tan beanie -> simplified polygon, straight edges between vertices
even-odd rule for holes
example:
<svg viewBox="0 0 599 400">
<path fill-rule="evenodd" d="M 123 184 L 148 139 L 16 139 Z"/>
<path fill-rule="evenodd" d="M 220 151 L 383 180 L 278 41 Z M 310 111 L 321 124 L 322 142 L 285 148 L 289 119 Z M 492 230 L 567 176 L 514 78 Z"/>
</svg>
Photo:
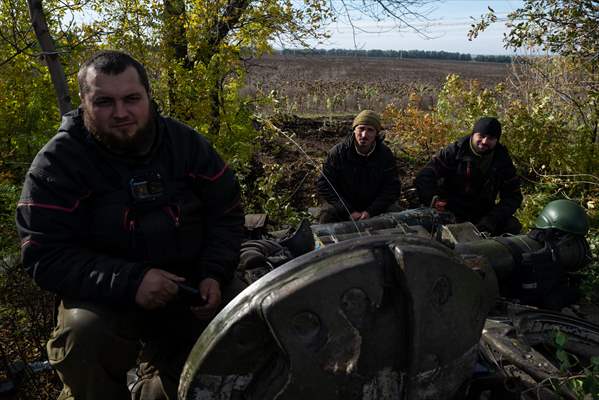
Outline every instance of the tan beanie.
<svg viewBox="0 0 599 400">
<path fill-rule="evenodd" d="M 363 110 L 353 119 L 352 129 L 359 125 L 368 125 L 373 126 L 376 130 L 378 132 L 382 130 L 382 127 L 380 117 L 377 113 L 371 110 Z"/>
</svg>

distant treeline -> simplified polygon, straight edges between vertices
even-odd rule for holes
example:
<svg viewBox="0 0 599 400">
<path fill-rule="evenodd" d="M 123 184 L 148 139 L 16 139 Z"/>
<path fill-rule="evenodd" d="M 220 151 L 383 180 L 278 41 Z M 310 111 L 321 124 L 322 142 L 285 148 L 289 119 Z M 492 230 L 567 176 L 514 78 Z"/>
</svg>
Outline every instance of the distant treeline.
<svg viewBox="0 0 599 400">
<path fill-rule="evenodd" d="M 435 59 L 446 60 L 469 61 L 484 62 L 511 63 L 513 60 L 511 56 L 503 55 L 474 55 L 456 52 L 435 51 L 415 50 L 366 50 L 344 49 L 285 49 L 281 50 L 277 50 L 276 53 L 286 55 L 308 55 L 331 56 L 377 57 L 416 59 Z"/>
</svg>

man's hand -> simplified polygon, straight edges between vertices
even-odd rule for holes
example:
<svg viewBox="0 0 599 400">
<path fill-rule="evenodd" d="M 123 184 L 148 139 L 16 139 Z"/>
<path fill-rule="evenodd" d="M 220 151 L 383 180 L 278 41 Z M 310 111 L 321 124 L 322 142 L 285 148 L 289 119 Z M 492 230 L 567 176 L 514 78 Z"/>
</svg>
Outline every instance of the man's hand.
<svg viewBox="0 0 599 400">
<path fill-rule="evenodd" d="M 200 290 L 200 294 L 207 304 L 197 307 L 191 307 L 191 310 L 198 319 L 208 319 L 212 318 L 218 309 L 221 303 L 221 295 L 220 284 L 215 280 L 211 278 L 206 278 L 200 282 L 199 288 Z"/>
<path fill-rule="evenodd" d="M 136 292 L 135 300 L 138 305 L 145 309 L 150 310 L 163 307 L 176 296 L 178 290 L 177 283 L 185 281 L 185 278 L 181 277 L 160 269 L 152 268 L 146 272 L 141 283 Z"/>
<path fill-rule="evenodd" d="M 370 216 L 368 212 L 366 211 L 361 212 L 357 211 L 353 212 L 352 211 L 351 216 L 352 220 L 362 220 L 370 218 Z"/>
<path fill-rule="evenodd" d="M 476 223 L 476 225 L 477 229 L 481 232 L 485 232 L 491 234 L 493 234 L 496 228 L 496 225 L 491 218 L 487 217 L 484 217 Z"/>
<path fill-rule="evenodd" d="M 442 212 L 446 211 L 447 201 L 443 199 L 439 198 L 439 196 L 438 195 L 434 195 L 431 201 L 430 207 L 436 209 L 436 211 L 441 212 Z"/>
</svg>

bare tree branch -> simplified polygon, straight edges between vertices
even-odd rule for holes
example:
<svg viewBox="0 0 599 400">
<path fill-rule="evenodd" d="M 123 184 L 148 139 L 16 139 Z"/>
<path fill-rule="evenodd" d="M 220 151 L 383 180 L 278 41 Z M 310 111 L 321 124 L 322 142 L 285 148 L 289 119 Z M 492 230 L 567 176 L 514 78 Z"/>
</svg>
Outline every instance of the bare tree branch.
<svg viewBox="0 0 599 400">
<path fill-rule="evenodd" d="M 421 28 L 413 24 L 413 21 L 429 22 L 427 15 L 434 10 L 434 4 L 440 0 L 329 0 L 329 7 L 335 15 L 341 17 L 341 22 L 345 23 L 351 27 L 352 35 L 355 49 L 358 49 L 357 37 L 359 32 L 368 33 L 380 33 L 388 31 L 407 29 L 415 32 L 425 38 L 429 39 L 432 37 L 426 32 L 427 27 Z M 356 22 L 362 20 L 362 18 L 372 21 L 378 24 L 384 21 L 391 22 L 394 27 L 384 29 L 380 26 L 374 30 L 362 28 Z"/>
</svg>

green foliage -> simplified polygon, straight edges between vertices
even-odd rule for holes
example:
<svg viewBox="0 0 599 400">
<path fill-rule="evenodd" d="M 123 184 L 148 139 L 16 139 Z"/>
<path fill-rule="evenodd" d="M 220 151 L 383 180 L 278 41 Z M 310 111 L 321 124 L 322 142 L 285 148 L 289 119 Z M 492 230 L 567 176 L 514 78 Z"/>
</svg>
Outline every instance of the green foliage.
<svg viewBox="0 0 599 400">
<path fill-rule="evenodd" d="M 508 15 L 507 27 L 510 30 L 506 37 L 506 46 L 516 48 L 540 46 L 551 53 L 582 58 L 595 58 L 599 47 L 599 38 L 597 6 L 596 2 L 587 0 L 525 0 L 522 6 Z"/>
<path fill-rule="evenodd" d="M 3 67 L 0 77 L 0 118 L 3 122 L 0 126 L 0 181 L 16 182 L 20 181 L 30 161 L 45 142 L 56 133 L 59 120 L 57 106 L 47 70 L 43 65 L 32 65 L 26 57 L 19 56 L 14 58 L 10 64 Z"/>
<path fill-rule="evenodd" d="M 449 124 L 449 136 L 455 139 L 465 134 L 469 134 L 475 121 L 482 116 L 498 116 L 499 102 L 504 88 L 503 84 L 496 85 L 495 88 L 483 88 L 477 80 L 465 82 L 457 74 L 450 74 L 447 77 L 444 85 L 439 94 L 436 106 L 436 111 L 439 117 L 444 123 Z"/>
<path fill-rule="evenodd" d="M 524 185 L 523 190 L 524 200 L 522 206 L 517 210 L 516 216 L 521 223 L 525 231 L 532 228 L 536 219 L 546 204 L 555 199 L 555 193 L 560 189 L 557 185 L 549 183 L 540 183 L 535 185 Z"/>
<path fill-rule="evenodd" d="M 256 158 L 252 160 L 251 166 L 237 171 L 242 190 L 243 202 L 247 213 L 267 213 L 270 223 L 276 227 L 296 226 L 304 218 L 308 218 L 307 210 L 297 210 L 293 205 L 292 200 L 304 182 L 293 182 L 295 164 L 280 163 L 269 158 L 260 160 Z M 266 153 L 273 157 L 277 156 L 281 157 L 284 150 L 281 144 L 283 135 L 279 129 L 274 126 L 270 120 L 261 120 L 265 124 L 262 128 L 263 134 L 261 140 L 263 148 L 261 153 Z M 298 164 L 303 164 L 301 159 Z"/>
<path fill-rule="evenodd" d="M 558 383 L 552 383 L 555 389 L 559 390 L 559 385 L 564 383 L 574 394 L 576 398 L 583 399 L 591 398 L 596 399 L 599 395 L 599 357 L 595 356 L 591 357 L 587 365 L 581 365 L 581 361 L 568 351 L 568 335 L 556 328 L 553 338 L 553 344 L 555 348 L 555 356 L 559 364 L 560 371 L 565 378 L 560 379 Z"/>
<path fill-rule="evenodd" d="M 19 249 L 19 241 L 16 233 L 15 224 L 15 215 L 14 211 L 20 194 L 20 187 L 10 183 L 0 182 L 0 258 L 16 253 Z"/>
<path fill-rule="evenodd" d="M 251 195 L 258 198 L 262 211 L 268 215 L 270 220 L 275 222 L 278 225 L 289 225 L 294 226 L 298 224 L 305 215 L 300 213 L 292 207 L 289 201 L 291 193 L 287 190 L 281 189 L 280 184 L 286 176 L 285 170 L 277 163 L 265 165 L 264 175 L 257 180 L 256 191 Z"/>
<path fill-rule="evenodd" d="M 560 371 L 563 372 L 570 370 L 573 366 L 574 361 L 572 356 L 566 351 L 565 347 L 567 340 L 567 336 L 557 328 L 554 333 L 554 343 L 556 347 L 556 357 L 560 364 Z"/>
<path fill-rule="evenodd" d="M 528 166 L 529 170 L 539 172 L 542 167 L 546 170 L 542 173 L 565 174 L 591 174 L 599 169 L 599 163 L 596 156 L 599 150 L 596 127 L 599 122 L 594 94 L 586 87 L 588 76 L 580 71 L 575 63 L 563 57 L 536 57 L 519 66 L 513 75 L 518 81 L 517 85 L 511 84 L 506 91 L 503 109 L 506 120 L 506 130 L 509 134 L 505 141 L 522 163 Z"/>
<path fill-rule="evenodd" d="M 247 169 L 258 142 L 258 133 L 254 127 L 251 101 L 239 93 L 244 83 L 245 60 L 269 52 L 274 37 L 302 45 L 309 39 L 326 38 L 322 25 L 333 17 L 328 3 L 322 0 L 295 2 L 276 0 L 249 1 L 227 0 L 176 0 L 165 2 L 150 0 L 101 0 L 63 2 L 44 0 L 48 25 L 69 80 L 72 94 L 77 93 L 75 74 L 82 61 L 100 48 L 115 48 L 125 50 L 141 61 L 148 69 L 155 99 L 161 106 L 164 113 L 184 121 L 208 137 L 230 165 L 243 173 Z M 20 182 L 31 160 L 44 143 L 55 134 L 59 119 L 55 97 L 47 69 L 38 57 L 39 47 L 32 31 L 26 3 L 9 1 L 0 3 L 0 27 L 3 33 L 0 43 L 0 116 L 4 122 L 0 129 L 0 182 Z M 273 199 L 265 195 L 266 208 L 281 210 L 286 208 L 271 206 Z"/>
<path fill-rule="evenodd" d="M 439 112 L 422 110 L 420 106 L 421 97 L 414 93 L 411 93 L 408 104 L 404 109 L 399 109 L 393 105 L 389 105 L 383 113 L 384 119 L 393 121 L 393 126 L 387 130 L 385 138 L 396 154 L 403 152 L 413 161 L 422 163 L 428 161 L 428 159 L 442 147 L 448 144 L 453 138 L 450 133 L 452 126 L 440 117 Z"/>
<path fill-rule="evenodd" d="M 449 137 L 454 138 L 469 133 L 475 120 L 484 115 L 498 116 L 503 125 L 502 143 L 507 145 L 516 163 L 526 175 L 556 174 L 560 175 L 587 174 L 599 170 L 599 145 L 596 141 L 595 106 L 587 91 L 581 86 L 584 77 L 575 73 L 573 65 L 565 58 L 554 57 L 550 58 L 537 58 L 515 68 L 514 77 L 519 84 L 508 86 L 500 84 L 493 88 L 482 88 L 477 81 L 465 82 L 457 75 L 449 75 L 439 95 L 434 113 L 435 117 L 447 125 Z M 560 93 L 555 91 L 556 79 L 559 83 Z M 555 77 L 548 82 L 547 76 Z M 581 180 L 589 181 L 581 175 Z"/>
<path fill-rule="evenodd" d="M 590 230 L 587 236 L 592 258 L 590 264 L 581 271 L 583 278 L 581 285 L 581 291 L 586 301 L 590 302 L 594 304 L 599 304 L 599 281 L 599 211 L 597 208 L 597 199 L 595 198 L 586 202 L 588 209 L 587 209 L 590 221 Z"/>
<path fill-rule="evenodd" d="M 238 95 L 238 89 L 240 84 L 240 80 L 232 80 L 225 83 L 223 89 L 222 103 L 220 107 L 220 130 L 216 132 L 211 131 L 210 119 L 206 117 L 210 111 L 208 105 L 210 101 L 207 94 L 214 82 L 202 64 L 196 64 L 193 69 L 189 70 L 180 65 L 172 68 L 173 76 L 172 85 L 168 86 L 165 82 L 157 82 L 154 86 L 154 94 L 161 106 L 176 115 L 209 139 L 223 158 L 235 168 L 240 168 L 249 162 L 256 148 L 258 133 L 254 127 L 250 101 Z M 169 89 L 177 94 L 175 103 L 170 102 L 168 95 Z"/>
<path fill-rule="evenodd" d="M 506 25 L 508 32 L 504 38 L 505 47 L 515 49 L 534 49 L 539 48 L 550 53 L 558 54 L 593 63 L 597 62 L 596 56 L 599 44 L 599 21 L 596 2 L 588 0 L 524 0 L 519 8 L 508 14 Z M 472 24 L 468 34 L 470 41 L 498 20 L 494 10 L 489 7 L 489 12 L 481 16 L 479 20 Z"/>
<path fill-rule="evenodd" d="M 599 398 L 599 357 L 595 356 L 591 358 L 591 362 L 590 366 L 584 369 L 584 377 L 582 380 L 582 392 L 586 394 L 590 394 L 593 399 Z"/>
<path fill-rule="evenodd" d="M 535 150 L 544 159 L 539 161 L 539 157 L 530 159 L 531 167 L 536 168 L 544 165 L 559 173 L 582 173 L 593 174 L 598 170 L 599 138 L 599 59 L 597 55 L 599 43 L 599 16 L 596 2 L 587 0 L 525 0 L 520 7 L 508 15 L 506 24 L 508 29 L 504 42 L 506 47 L 516 49 L 540 49 L 551 53 L 552 57 L 524 59 L 523 70 L 512 79 L 514 91 L 505 105 L 506 115 L 513 118 L 512 128 L 521 140 L 522 146 L 514 150 L 523 156 L 532 155 Z M 471 33 L 472 38 L 498 19 L 491 8 L 489 13 L 481 17 L 481 21 L 473 26 Z M 518 143 L 515 139 L 512 144 L 516 147 Z"/>
</svg>

